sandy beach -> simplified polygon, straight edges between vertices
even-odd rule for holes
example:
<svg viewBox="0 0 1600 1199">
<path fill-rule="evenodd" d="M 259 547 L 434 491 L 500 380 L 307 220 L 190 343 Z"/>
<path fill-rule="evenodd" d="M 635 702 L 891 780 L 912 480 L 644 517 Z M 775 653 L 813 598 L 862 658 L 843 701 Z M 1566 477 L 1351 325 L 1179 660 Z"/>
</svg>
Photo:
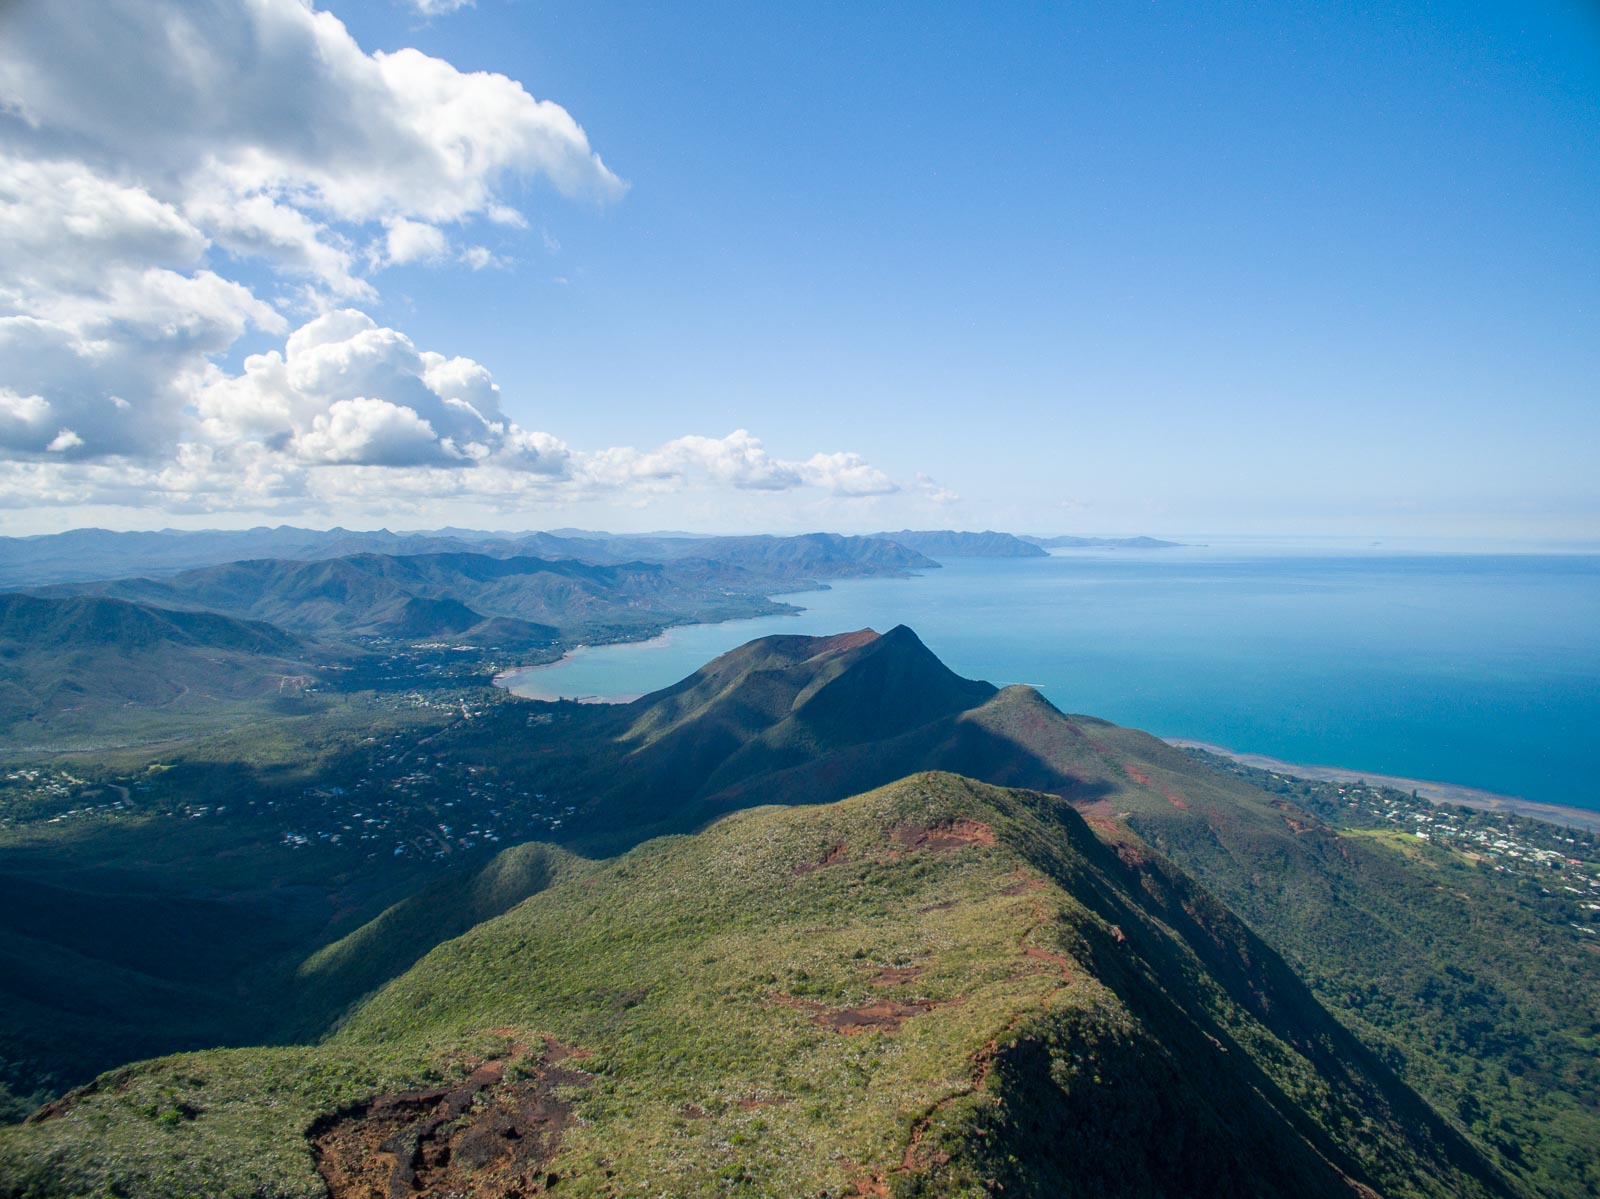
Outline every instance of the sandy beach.
<svg viewBox="0 0 1600 1199">
<path fill-rule="evenodd" d="M 1301 778 L 1342 783 L 1363 782 L 1409 791 L 1436 802 L 1456 804 L 1484 810 L 1513 813 L 1558 824 L 1600 831 L 1600 811 L 1537 802 L 1460 785 L 1335 767 L 1289 763 L 1263 755 L 1238 752 L 1218 745 L 1185 738 L 1166 738 L 1167 743 L 1179 748 L 1197 748 L 1233 759 L 1247 766 Z"/>
<path fill-rule="evenodd" d="M 616 643 L 596 647 L 580 644 L 567 651 L 562 657 L 551 662 L 519 666 L 500 671 L 493 677 L 493 684 L 523 698 L 548 702 L 564 700 L 588 704 L 625 704 L 640 698 L 643 693 L 630 693 L 583 695 L 560 695 L 556 689 L 538 686 L 540 673 L 568 662 L 573 658 L 600 648 L 611 650 L 647 646 L 662 641 L 663 634 L 654 638 L 634 643 Z"/>
</svg>

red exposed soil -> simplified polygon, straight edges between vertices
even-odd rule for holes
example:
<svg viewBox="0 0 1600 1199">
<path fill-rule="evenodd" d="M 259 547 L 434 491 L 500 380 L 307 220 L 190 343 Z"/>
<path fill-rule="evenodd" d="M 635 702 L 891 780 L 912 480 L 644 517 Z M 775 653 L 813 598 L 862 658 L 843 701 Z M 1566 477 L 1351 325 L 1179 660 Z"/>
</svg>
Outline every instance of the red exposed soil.
<svg viewBox="0 0 1600 1199">
<path fill-rule="evenodd" d="M 1300 813 L 1284 800 L 1275 800 L 1271 805 L 1279 811 L 1287 826 L 1297 834 L 1302 834 L 1317 831 L 1317 827 L 1295 818 Z"/>
<path fill-rule="evenodd" d="M 1025 878 L 1003 888 L 1000 893 L 1005 896 L 1014 896 L 1045 888 L 1047 884 L 1042 880 Z"/>
<path fill-rule="evenodd" d="M 853 1180 L 850 1184 L 851 1190 L 846 1194 L 864 1199 L 890 1199 L 891 1193 L 887 1185 L 881 1178 L 869 1176 Z"/>
<path fill-rule="evenodd" d="M 866 1031 L 872 1031 L 890 1034 L 896 1033 L 906 1019 L 932 1010 L 941 1005 L 932 1001 L 904 1001 L 884 999 L 850 1008 L 833 1009 L 820 1002 L 775 992 L 769 995 L 770 1001 L 801 1011 L 813 1013 L 813 1022 L 847 1036 Z"/>
<path fill-rule="evenodd" d="M 991 827 L 984 823 L 964 818 L 931 826 L 911 825 L 894 830 L 892 834 L 895 841 L 907 850 L 948 851 L 971 845 L 994 846 L 997 842 Z"/>
<path fill-rule="evenodd" d="M 1023 951 L 1027 957 L 1051 963 L 1060 969 L 1064 977 L 1070 980 L 1069 968 L 1071 964 L 1070 960 L 1063 956 L 1036 947 L 1026 946 Z"/>
<path fill-rule="evenodd" d="M 825 638 L 815 643 L 813 657 L 819 657 L 827 654 L 845 651 L 869 644 L 879 639 L 880 634 L 869 628 Z"/>
<path fill-rule="evenodd" d="M 781 1096 L 771 1097 L 758 1097 L 751 1096 L 738 1099 L 737 1104 L 740 1110 L 748 1111 L 762 1108 L 784 1106 L 791 1101 L 786 1097 Z"/>
<path fill-rule="evenodd" d="M 848 1036 L 863 1031 L 897 1032 L 906 1018 L 932 1010 L 936 1005 L 931 1002 L 907 1002 L 895 1000 L 879 1000 L 862 1006 L 820 1013 L 816 1022 Z"/>
<path fill-rule="evenodd" d="M 1111 799 L 1099 799 L 1087 802 L 1073 801 L 1074 808 L 1091 827 L 1107 830 L 1115 828 L 1122 812 Z"/>
<path fill-rule="evenodd" d="M 848 860 L 848 847 L 845 843 L 841 842 L 835 844 L 828 849 L 822 858 L 815 862 L 808 862 L 802 863 L 794 868 L 793 873 L 799 875 L 810 873 Z"/>
<path fill-rule="evenodd" d="M 894 966 L 885 966 L 868 980 L 870 984 L 876 987 L 900 986 L 913 981 L 923 973 L 923 967 L 917 966 L 898 967 Z"/>
<path fill-rule="evenodd" d="M 587 1055 L 547 1039 L 534 1055 L 524 1045 L 513 1045 L 505 1057 L 482 1062 L 465 1080 L 453 1086 L 378 1096 L 316 1121 L 307 1132 L 316 1165 L 327 1185 L 330 1199 L 518 1199 L 547 1192 L 558 1180 L 546 1168 L 572 1119 L 571 1106 L 555 1094 L 555 1088 L 585 1084 L 589 1077 L 560 1063 Z"/>
<path fill-rule="evenodd" d="M 1130 765 L 1124 763 L 1122 768 L 1130 779 L 1141 786 L 1157 790 L 1167 801 L 1180 810 L 1187 810 L 1189 805 L 1183 798 L 1169 791 L 1156 787 L 1148 776 Z"/>
</svg>

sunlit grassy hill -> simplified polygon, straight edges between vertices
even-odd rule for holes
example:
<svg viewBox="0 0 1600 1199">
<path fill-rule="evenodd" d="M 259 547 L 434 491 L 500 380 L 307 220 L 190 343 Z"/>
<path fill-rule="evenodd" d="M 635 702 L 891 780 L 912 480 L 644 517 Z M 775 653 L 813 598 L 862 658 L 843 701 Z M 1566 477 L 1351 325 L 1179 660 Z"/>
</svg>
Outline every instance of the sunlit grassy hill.
<svg viewBox="0 0 1600 1199">
<path fill-rule="evenodd" d="M 702 1195 L 1225 1194 L 1507 1194 L 1486 1163 L 1323 1011 L 1276 956 L 1223 908 L 1135 840 L 1100 841 L 1064 802 L 934 773 L 830 806 L 744 812 L 693 836 L 658 841 L 554 885 L 436 951 L 357 1008 L 322 1048 L 191 1054 L 122 1072 L 0 1135 L 0 1169 L 14 1193 L 237 1194 L 289 1195 L 446 1194 Z"/>
</svg>

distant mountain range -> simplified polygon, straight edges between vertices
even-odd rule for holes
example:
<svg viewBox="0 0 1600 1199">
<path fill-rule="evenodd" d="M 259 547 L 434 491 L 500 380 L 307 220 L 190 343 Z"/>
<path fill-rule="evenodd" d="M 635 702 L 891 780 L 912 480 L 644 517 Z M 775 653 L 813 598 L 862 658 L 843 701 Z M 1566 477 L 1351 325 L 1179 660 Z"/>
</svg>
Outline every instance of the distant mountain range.
<svg viewBox="0 0 1600 1199">
<path fill-rule="evenodd" d="M 554 558 L 461 551 L 396 554 L 360 553 L 337 558 L 248 560 L 188 570 L 174 575 L 59 584 L 35 589 L 37 595 L 104 595 L 167 607 L 206 610 L 271 622 L 301 633 L 331 638 L 440 636 L 468 644 L 515 648 L 551 645 L 558 637 L 587 638 L 607 629 L 658 628 L 667 624 L 786 610 L 763 596 L 812 584 L 815 578 L 891 574 L 937 565 L 889 542 L 815 535 L 801 538 L 740 538 L 717 544 L 717 558 L 680 554 L 658 561 L 592 562 L 573 556 Z M 543 534 L 523 544 L 540 545 Z"/>
<path fill-rule="evenodd" d="M 386 646 L 474 651 L 514 661 L 539 661 L 575 644 L 644 638 L 673 625 L 779 613 L 793 610 L 769 595 L 816 585 L 818 579 L 900 574 L 938 565 L 890 541 L 824 535 L 582 544 L 538 534 L 520 543 L 556 552 L 554 558 L 514 554 L 501 542 L 439 552 L 409 542 L 410 553 L 255 559 L 199 567 L 164 576 L 58 583 L 6 596 L 9 639 L 0 643 L 0 738 L 45 745 L 50 734 L 85 733 L 111 718 L 119 737 L 139 728 L 155 739 L 194 719 L 189 706 L 204 698 L 213 705 L 204 715 L 220 722 L 227 703 L 268 696 L 274 686 L 295 692 L 323 673 L 305 662 Z M 643 548 L 663 560 L 641 561 L 635 551 Z M 714 547 L 716 559 L 690 552 Z"/>
<path fill-rule="evenodd" d="M 874 534 L 878 538 L 891 541 L 934 558 L 1018 558 L 1047 556 L 1044 550 L 1010 534 L 990 531 L 980 532 L 960 532 L 945 530 L 920 531 L 903 530 Z"/>
<path fill-rule="evenodd" d="M 472 651 L 538 662 L 576 644 L 646 638 L 670 626 L 793 611 L 773 596 L 852 578 L 905 576 L 939 567 L 936 557 L 1044 557 L 1046 550 L 1004 533 L 906 532 L 873 536 L 822 535 L 725 537 L 526 534 L 516 538 L 456 529 L 420 534 L 279 528 L 229 532 L 114 533 L 93 529 L 46 537 L 0 539 L 0 577 L 45 601 L 87 596 L 125 600 L 145 622 L 109 620 L 110 607 L 12 603 L 10 650 L 0 657 L 0 741 L 88 731 L 118 710 L 117 736 L 165 737 L 201 696 L 214 705 L 195 729 L 226 720 L 225 707 L 323 673 L 306 663 L 327 660 L 332 646 L 370 648 L 380 644 Z M 188 627 L 199 612 L 275 626 L 281 649 L 248 651 L 272 663 L 260 669 L 240 658 L 241 650 L 194 644 Z M 29 621 L 73 632 L 30 639 Z M 75 644 L 72 656 L 55 647 Z"/>
<path fill-rule="evenodd" d="M 470 552 L 498 557 L 541 557 L 610 565 L 699 559 L 748 570 L 768 584 L 813 582 L 836 578 L 901 574 L 932 568 L 938 564 L 894 542 L 824 533 L 789 536 L 704 537 L 685 535 L 642 536 L 527 534 L 511 536 L 451 529 L 435 533 L 352 532 L 340 528 L 318 531 L 283 527 L 239 531 L 163 532 L 113 532 L 91 529 L 38 537 L 0 538 L 0 587 L 15 588 L 119 578 L 130 575 L 159 576 L 238 561 L 272 559 L 305 561 L 373 554 L 392 556 Z"/>
<path fill-rule="evenodd" d="M 621 567 L 455 552 L 399 556 L 371 554 L 307 561 L 266 559 L 199 568 L 165 578 L 136 578 L 42 588 L 39 594 L 97 594 L 170 607 L 213 611 L 266 621 L 309 635 L 336 638 L 412 638 L 442 636 L 466 644 L 504 645 L 509 648 L 548 645 L 558 637 L 557 624 L 576 630 L 597 620 L 610 621 L 619 607 L 646 614 L 652 597 L 678 597 L 689 581 L 659 565 Z M 704 576 L 691 581 L 696 590 L 707 590 Z"/>
<path fill-rule="evenodd" d="M 236 561 L 269 559 L 312 560 L 366 554 L 403 555 L 466 552 L 502 557 L 529 556 L 613 565 L 636 561 L 661 562 L 698 558 L 741 567 L 774 580 L 799 581 L 915 572 L 935 567 L 941 558 L 1042 556 L 1042 547 L 1164 548 L 1176 544 L 1149 538 L 1020 537 L 997 532 L 913 531 L 856 536 L 820 533 L 786 537 L 762 536 L 723 537 L 676 533 L 621 535 L 572 529 L 522 534 L 494 533 L 451 528 L 430 532 L 311 530 L 284 526 L 235 531 L 114 532 L 92 528 L 45 536 L 0 538 L 0 589 L 121 578 L 129 575 L 160 576 Z"/>
</svg>

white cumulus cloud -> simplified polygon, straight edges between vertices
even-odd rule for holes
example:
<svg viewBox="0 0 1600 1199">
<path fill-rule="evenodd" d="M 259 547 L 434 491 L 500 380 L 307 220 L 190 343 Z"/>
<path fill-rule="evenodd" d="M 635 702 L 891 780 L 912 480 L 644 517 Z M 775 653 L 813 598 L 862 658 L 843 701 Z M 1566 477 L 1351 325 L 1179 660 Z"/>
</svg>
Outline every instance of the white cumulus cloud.
<svg viewBox="0 0 1600 1199">
<path fill-rule="evenodd" d="M 0 462 L 0 505 L 152 505 L 172 512 L 386 510 L 464 499 L 512 510 L 607 496 L 629 503 L 680 491 L 882 496 L 898 487 L 856 453 L 828 451 L 788 461 L 745 430 L 583 451 L 510 418 L 487 366 L 426 348 L 354 307 L 377 303 L 383 270 L 403 264 L 474 270 L 515 265 L 478 243 L 492 224 L 495 239 L 537 236 L 552 254 L 560 244 L 515 207 L 530 181 L 577 203 L 609 203 L 627 191 L 569 112 L 504 75 L 466 71 L 414 49 L 367 53 L 337 18 L 306 0 L 105 0 L 95 5 L 0 0 Z M 224 366 L 246 335 L 277 345 Z M 411 0 L 427 16 L 460 8 L 463 0 Z"/>
<path fill-rule="evenodd" d="M 883 473 L 872 466 L 855 452 L 816 453 L 799 468 L 802 478 L 837 495 L 852 496 L 874 496 L 891 494 L 901 489 Z"/>
<path fill-rule="evenodd" d="M 542 179 L 568 197 L 607 200 L 625 190 L 567 111 L 502 75 L 465 71 L 414 50 L 367 54 L 334 16 L 299 0 L 106 0 L 94 6 L 31 0 L 0 6 L 0 388 L 47 402 L 50 420 L 0 415 L 0 454 L 157 457 L 176 453 L 191 406 L 217 376 L 213 363 L 248 331 L 286 332 L 280 299 L 264 298 L 233 273 L 239 259 L 255 259 L 314 308 L 378 296 L 368 272 L 393 264 L 456 262 L 446 227 L 481 220 L 508 227 L 523 219 L 501 193 L 514 180 Z M 491 266 L 494 256 L 476 247 L 462 252 L 470 266 Z M 372 397 L 406 406 L 405 398 L 373 391 Z"/>
<path fill-rule="evenodd" d="M 442 446 L 431 425 L 412 409 L 379 399 L 359 397 L 335 402 L 328 411 L 314 416 L 311 429 L 293 438 L 291 449 L 300 457 L 316 462 L 405 466 L 437 460 Z"/>
<path fill-rule="evenodd" d="M 449 247 L 448 237 L 436 226 L 403 218 L 397 218 L 388 222 L 385 240 L 386 261 L 395 264 L 437 260 L 445 256 Z"/>
</svg>

